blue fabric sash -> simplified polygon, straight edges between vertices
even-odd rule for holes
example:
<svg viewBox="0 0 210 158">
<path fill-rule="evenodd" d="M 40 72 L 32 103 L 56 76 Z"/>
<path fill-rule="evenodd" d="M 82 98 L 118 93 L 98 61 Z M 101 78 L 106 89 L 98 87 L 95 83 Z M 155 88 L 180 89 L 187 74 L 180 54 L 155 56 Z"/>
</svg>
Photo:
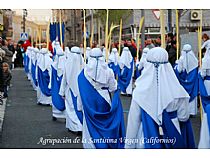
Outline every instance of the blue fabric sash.
<svg viewBox="0 0 210 158">
<path fill-rule="evenodd" d="M 195 144 L 193 131 L 190 119 L 189 119 L 185 122 L 181 122 L 180 120 L 180 127 L 181 133 L 183 137 L 184 142 L 185 140 L 185 146 L 186 144 L 185 148 L 193 149 L 195 148 Z"/>
<path fill-rule="evenodd" d="M 208 121 L 209 131 L 210 133 L 210 95 L 208 95 L 206 88 L 204 84 L 204 80 L 209 80 L 210 78 L 209 76 L 208 76 L 203 79 L 200 74 L 200 72 L 198 77 L 199 79 L 199 86 L 200 94 L 202 102 L 202 105 L 204 110 L 207 115 Z M 209 86 L 208 88 L 210 88 Z"/>
<path fill-rule="evenodd" d="M 71 89 L 70 90 L 70 91 L 73 103 L 74 108 L 77 116 L 81 124 L 83 124 L 83 115 L 82 111 L 78 111 L 77 106 L 77 97 L 75 97 Z"/>
<path fill-rule="evenodd" d="M 133 61 L 129 64 L 131 64 L 131 68 L 129 70 L 125 65 L 123 69 L 124 69 L 124 70 L 122 75 L 121 73 L 118 79 L 118 84 L 120 88 L 123 93 L 126 93 L 126 90 L 127 88 L 130 83 L 130 81 L 132 77 L 133 69 L 133 65 L 134 61 L 132 60 Z"/>
<path fill-rule="evenodd" d="M 148 149 L 155 148 L 171 148 L 169 149 L 176 148 L 186 148 L 186 145 L 182 135 L 180 134 L 176 128 L 171 120 L 177 116 L 176 111 L 174 112 L 169 112 L 171 113 L 166 112 L 166 110 L 163 111 L 163 122 L 161 127 L 162 127 L 164 135 L 162 137 L 159 133 L 159 127 L 157 123 L 142 109 L 141 110 L 141 118 L 143 127 L 144 137 L 147 139 L 153 138 L 169 140 L 167 139 L 173 139 L 173 141 L 175 137 L 176 140 L 174 144 L 170 142 L 161 143 L 159 142 L 153 144 L 151 143 L 145 143 L 145 148 L 150 148 Z"/>
<path fill-rule="evenodd" d="M 28 68 L 29 64 L 29 58 L 26 54 L 25 52 L 24 54 L 24 65 L 25 73 L 29 73 L 29 66 Z"/>
<path fill-rule="evenodd" d="M 206 76 L 205 75 L 204 80 L 210 80 L 210 76 Z"/>
<path fill-rule="evenodd" d="M 210 104 L 208 104 L 205 108 L 205 113 L 206 111 L 208 122 L 209 132 L 210 134 Z"/>
<path fill-rule="evenodd" d="M 116 77 L 120 75 L 120 68 L 118 64 L 116 65 L 115 66 L 114 62 L 112 62 L 108 64 L 109 68 L 111 68 L 113 70 L 115 78 L 118 78 Z"/>
<path fill-rule="evenodd" d="M 56 54 L 56 49 L 54 47 L 53 54 L 53 62 L 55 58 L 55 57 L 57 53 Z"/>
<path fill-rule="evenodd" d="M 198 67 L 194 69 L 187 74 L 186 70 L 183 72 L 179 73 L 177 69 L 175 69 L 175 73 L 180 83 L 188 93 L 190 97 L 190 103 L 197 95 L 198 97 Z"/>
<path fill-rule="evenodd" d="M 51 66 L 52 68 L 52 73 L 51 88 L 52 102 L 53 104 L 58 110 L 63 111 L 65 110 L 65 104 L 64 100 L 59 94 L 60 87 L 62 78 L 63 76 L 58 77 L 57 74 L 57 70 L 53 68 L 55 67 Z"/>
<path fill-rule="evenodd" d="M 38 84 L 40 88 L 42 93 L 47 96 L 51 96 L 51 91 L 48 87 L 50 81 L 50 77 L 48 73 L 48 72 L 47 68 L 44 72 L 38 67 L 37 66 L 38 70 Z"/>
<path fill-rule="evenodd" d="M 31 68 L 31 70 L 33 82 L 35 86 L 39 86 L 38 85 L 36 78 L 36 70 L 37 60 L 34 65 L 32 61 Z"/>
<path fill-rule="evenodd" d="M 139 76 L 140 77 L 141 74 L 143 69 L 145 68 L 143 68 L 139 70 L 138 71 L 138 66 L 137 64 L 135 74 L 135 78 L 136 80 Z"/>
<path fill-rule="evenodd" d="M 84 75 L 84 69 L 80 74 L 78 78 L 79 89 L 84 110 L 85 117 L 87 125 L 90 135 L 93 139 L 94 140 L 98 140 L 102 139 L 106 142 L 94 142 L 95 147 L 104 149 L 111 148 L 124 148 L 124 143 L 125 131 L 123 113 L 122 105 L 120 99 L 120 91 L 118 90 L 115 92 L 113 97 L 111 107 L 109 104 L 97 91 L 89 82 Z M 109 139 L 109 141 L 106 140 Z"/>
<path fill-rule="evenodd" d="M 141 73 L 138 69 L 138 64 L 136 67 L 135 75 L 135 79 L 137 79 L 141 74 Z"/>
</svg>

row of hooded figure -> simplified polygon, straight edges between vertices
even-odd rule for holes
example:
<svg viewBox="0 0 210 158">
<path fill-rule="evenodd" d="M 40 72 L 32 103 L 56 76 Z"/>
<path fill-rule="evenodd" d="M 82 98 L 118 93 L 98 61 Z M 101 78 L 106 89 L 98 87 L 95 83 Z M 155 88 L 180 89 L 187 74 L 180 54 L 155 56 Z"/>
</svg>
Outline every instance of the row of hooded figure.
<svg viewBox="0 0 210 158">
<path fill-rule="evenodd" d="M 86 55 L 88 63 L 84 63 L 79 47 L 66 48 L 63 52 L 58 42 L 53 46 L 56 53 L 52 60 L 51 54 L 44 48 L 39 51 L 38 49 L 29 47 L 26 52 L 24 60 L 27 73 L 37 91 L 37 103 L 44 104 L 51 104 L 53 108 L 52 112 L 53 118 L 66 118 L 66 128 L 72 131 L 82 131 L 82 142 L 84 148 L 195 148 L 193 132 L 189 118 L 190 114 L 191 99 L 190 95 L 182 83 L 176 75 L 178 73 L 185 82 L 189 81 L 183 78 L 189 75 L 181 75 L 181 73 L 185 73 L 183 64 L 181 69 L 181 63 L 183 56 L 190 52 L 183 49 L 183 54 L 177 64 L 174 71 L 172 67 L 168 62 L 168 54 L 165 49 L 157 47 L 150 50 L 144 50 L 145 55 L 136 66 L 141 72 L 135 83 L 135 88 L 132 93 L 132 80 L 134 72 L 134 61 L 128 48 L 124 48 L 120 58 L 115 47 L 110 54 L 108 65 L 105 60 L 105 53 L 99 48 L 87 49 Z M 125 128 L 124 121 L 123 109 L 120 98 L 120 92 L 133 95 L 128 116 L 127 129 L 127 133 Z M 206 140 L 201 136 L 204 140 L 200 140 L 200 144 L 204 144 Z M 208 129 L 208 124 L 205 124 L 205 129 Z M 207 119 L 208 114 L 203 116 Z M 204 75 L 200 78 L 205 79 Z M 207 113 L 205 109 L 203 113 Z"/>
</svg>

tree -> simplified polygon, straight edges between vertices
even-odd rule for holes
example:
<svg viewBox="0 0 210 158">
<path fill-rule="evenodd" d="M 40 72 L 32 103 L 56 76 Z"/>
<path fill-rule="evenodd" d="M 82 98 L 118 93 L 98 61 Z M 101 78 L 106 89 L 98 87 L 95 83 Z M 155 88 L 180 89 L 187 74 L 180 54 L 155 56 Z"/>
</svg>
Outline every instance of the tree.
<svg viewBox="0 0 210 158">
<path fill-rule="evenodd" d="M 115 25 L 119 25 L 121 17 L 123 20 L 123 22 L 126 22 L 132 13 L 132 10 L 130 9 L 110 9 L 109 12 L 109 27 L 113 21 L 114 26 Z M 106 21 L 106 19 L 107 11 L 104 9 L 99 9 L 101 10 L 96 10 L 96 12 L 94 16 L 95 16 L 100 19 L 103 25 L 105 25 Z"/>
</svg>

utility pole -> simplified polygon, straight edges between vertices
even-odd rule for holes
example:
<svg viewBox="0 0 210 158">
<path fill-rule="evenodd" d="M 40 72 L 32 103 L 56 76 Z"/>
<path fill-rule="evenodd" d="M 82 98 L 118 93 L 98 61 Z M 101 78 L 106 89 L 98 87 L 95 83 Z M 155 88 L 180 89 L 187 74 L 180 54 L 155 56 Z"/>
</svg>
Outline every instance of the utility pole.
<svg viewBox="0 0 210 158">
<path fill-rule="evenodd" d="M 92 38 L 92 42 L 94 42 L 94 31 L 93 29 L 93 35 L 91 34 L 94 23 L 93 22 L 93 9 L 90 9 L 91 17 L 91 25 L 90 29 L 91 27 L 90 32 L 91 36 L 93 36 L 93 37 L 90 38 Z M 91 45 L 91 44 L 90 43 L 90 45 Z"/>
<path fill-rule="evenodd" d="M 168 9 L 168 32 L 172 32 L 172 9 Z"/>
<path fill-rule="evenodd" d="M 76 40 L 77 42 L 76 37 L 76 29 L 77 25 L 76 18 L 76 9 L 74 9 L 74 41 L 76 45 Z"/>
<path fill-rule="evenodd" d="M 141 39 L 141 43 L 142 51 L 144 49 L 145 45 L 145 20 L 143 22 L 142 29 Z M 143 8 L 141 11 L 141 17 L 144 17 L 144 20 L 145 18 L 145 11 Z M 139 25 L 139 27 L 140 27 L 140 26 Z"/>
<path fill-rule="evenodd" d="M 23 29 L 24 34 L 25 32 L 25 25 L 27 14 L 27 9 L 23 9 L 23 23 L 22 21 L 23 27 L 22 26 Z"/>
<path fill-rule="evenodd" d="M 88 34 L 86 38 L 88 48 L 89 46 L 90 48 L 92 44 L 91 41 L 93 42 L 94 40 L 94 30 L 91 29 L 94 27 L 93 20 L 93 9 L 89 9 L 88 19 L 90 16 L 90 21 L 91 19 L 90 24 L 88 28 L 89 28 L 88 30 L 86 26 L 86 33 Z M 93 30 L 93 35 L 92 33 Z"/>
</svg>

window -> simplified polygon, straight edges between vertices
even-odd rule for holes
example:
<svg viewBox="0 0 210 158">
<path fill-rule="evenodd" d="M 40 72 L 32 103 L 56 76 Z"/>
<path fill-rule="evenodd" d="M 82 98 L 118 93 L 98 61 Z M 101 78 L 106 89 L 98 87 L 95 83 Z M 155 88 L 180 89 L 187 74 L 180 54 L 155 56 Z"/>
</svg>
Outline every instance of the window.
<svg viewBox="0 0 210 158">
<path fill-rule="evenodd" d="M 45 30 L 43 31 L 42 32 L 42 38 L 46 39 L 46 30 Z"/>
</svg>

